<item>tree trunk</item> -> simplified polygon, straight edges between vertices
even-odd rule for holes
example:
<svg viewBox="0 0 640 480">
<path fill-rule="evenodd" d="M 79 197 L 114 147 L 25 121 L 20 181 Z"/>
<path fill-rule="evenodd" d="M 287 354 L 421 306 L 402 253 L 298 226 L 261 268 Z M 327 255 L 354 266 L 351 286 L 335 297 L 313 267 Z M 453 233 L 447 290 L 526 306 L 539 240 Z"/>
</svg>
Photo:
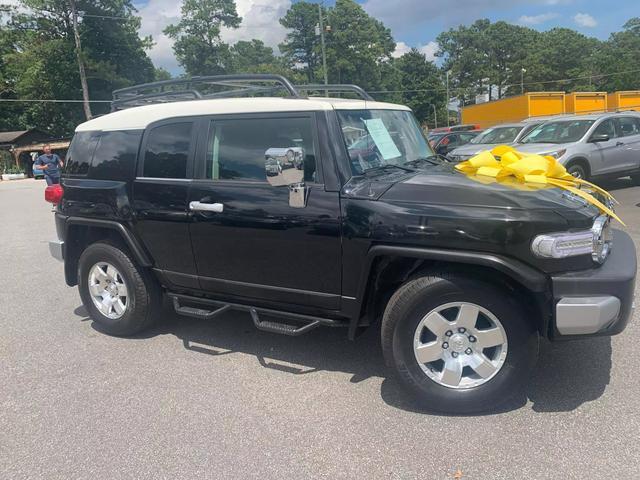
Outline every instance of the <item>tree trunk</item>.
<svg viewBox="0 0 640 480">
<path fill-rule="evenodd" d="M 75 42 L 77 59 L 83 98 L 83 102 L 84 112 L 87 120 L 91 119 L 92 115 L 90 107 L 88 86 L 86 76 L 82 55 L 81 41 L 78 28 L 76 0 L 68 0 L 72 11 L 72 22 Z"/>
</svg>

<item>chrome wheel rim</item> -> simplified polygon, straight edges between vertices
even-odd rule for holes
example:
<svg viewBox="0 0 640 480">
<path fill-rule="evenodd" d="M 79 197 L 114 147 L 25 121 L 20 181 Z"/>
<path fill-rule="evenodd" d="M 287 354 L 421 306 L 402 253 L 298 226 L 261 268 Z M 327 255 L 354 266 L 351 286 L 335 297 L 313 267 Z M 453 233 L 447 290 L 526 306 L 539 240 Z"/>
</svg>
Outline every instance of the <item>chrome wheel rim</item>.
<svg viewBox="0 0 640 480">
<path fill-rule="evenodd" d="M 425 315 L 418 324 L 414 336 L 414 352 L 416 360 L 425 374 L 439 385 L 454 389 L 462 389 L 476 387 L 489 381 L 500 371 L 506 359 L 508 343 L 504 328 L 496 316 L 481 306 L 467 302 L 452 302 L 437 307 Z"/>
<path fill-rule="evenodd" d="M 89 272 L 88 284 L 91 297 L 94 304 L 101 314 L 110 319 L 118 319 L 124 314 L 129 304 L 129 300 L 127 287 L 123 277 L 115 267 L 109 263 L 105 262 L 99 262 L 92 267 Z"/>
</svg>

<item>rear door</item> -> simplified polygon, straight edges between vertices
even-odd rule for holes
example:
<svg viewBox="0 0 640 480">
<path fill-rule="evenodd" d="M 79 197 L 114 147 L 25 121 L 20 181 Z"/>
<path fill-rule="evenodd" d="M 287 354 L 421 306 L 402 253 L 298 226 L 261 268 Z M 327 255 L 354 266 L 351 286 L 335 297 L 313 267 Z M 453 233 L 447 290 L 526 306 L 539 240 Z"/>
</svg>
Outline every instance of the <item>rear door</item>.
<svg viewBox="0 0 640 480">
<path fill-rule="evenodd" d="M 159 270 L 167 282 L 179 287 L 198 288 L 197 276 L 189 234 L 188 192 L 192 181 L 194 156 L 197 136 L 196 119 L 172 119 L 153 124 L 148 127 L 143 137 L 136 178 L 134 182 L 133 205 L 136 231 L 153 258 L 155 268 Z"/>
<path fill-rule="evenodd" d="M 340 258 L 341 252 L 339 191 L 325 191 L 323 180 L 314 113 L 276 113 L 266 114 L 212 116 L 203 120 L 200 126 L 196 176 L 190 195 L 191 236 L 201 289 L 226 297 L 233 295 L 252 303 L 258 301 L 288 305 L 295 304 L 333 310 L 340 309 L 341 277 Z M 303 182 L 309 190 L 304 204 L 290 204 L 290 184 Z"/>
<path fill-rule="evenodd" d="M 637 170 L 640 166 L 640 117 L 631 116 L 615 117 L 615 122 L 619 138 L 617 138 L 619 147 L 617 164 L 618 163 L 621 171 L 626 171 Z"/>
</svg>

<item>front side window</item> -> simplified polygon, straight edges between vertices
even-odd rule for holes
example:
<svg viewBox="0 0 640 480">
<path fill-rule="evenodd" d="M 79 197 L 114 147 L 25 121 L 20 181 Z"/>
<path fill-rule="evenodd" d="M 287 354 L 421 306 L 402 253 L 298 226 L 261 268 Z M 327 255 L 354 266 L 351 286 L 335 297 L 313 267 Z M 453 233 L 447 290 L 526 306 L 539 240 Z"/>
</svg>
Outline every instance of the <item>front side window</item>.
<svg viewBox="0 0 640 480">
<path fill-rule="evenodd" d="M 191 143 L 193 122 L 180 122 L 178 123 L 166 124 L 152 128 L 148 136 L 144 155 L 143 176 L 155 178 L 173 178 L 182 179 L 187 177 L 187 166 Z"/>
<path fill-rule="evenodd" d="M 359 175 L 371 169 L 391 165 L 401 166 L 407 163 L 426 158 L 434 157 L 434 153 L 424 136 L 422 130 L 411 112 L 400 110 L 338 110 L 337 114 L 339 119 L 345 144 L 349 154 L 352 171 L 354 175 Z"/>
<path fill-rule="evenodd" d="M 233 180 L 262 182 L 269 181 L 272 185 L 287 184 L 303 181 L 316 181 L 316 155 L 311 117 L 287 117 L 232 119 L 213 120 L 210 124 L 205 162 L 205 175 L 208 180 Z"/>
<path fill-rule="evenodd" d="M 616 133 L 615 126 L 613 120 L 605 120 L 596 127 L 592 134 L 592 135 L 607 135 L 610 139 L 616 137 Z"/>
<path fill-rule="evenodd" d="M 525 137 L 520 141 L 523 143 L 567 143 L 579 141 L 593 124 L 594 120 L 564 120 L 545 123 L 535 128 Z"/>
</svg>

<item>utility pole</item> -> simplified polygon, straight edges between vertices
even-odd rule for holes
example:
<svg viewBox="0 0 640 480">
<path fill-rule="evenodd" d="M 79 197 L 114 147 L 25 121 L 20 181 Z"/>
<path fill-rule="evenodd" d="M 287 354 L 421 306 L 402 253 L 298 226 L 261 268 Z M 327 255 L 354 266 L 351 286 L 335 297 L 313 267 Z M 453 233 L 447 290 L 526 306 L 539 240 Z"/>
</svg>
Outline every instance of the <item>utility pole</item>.
<svg viewBox="0 0 640 480">
<path fill-rule="evenodd" d="M 525 74 L 527 70 L 525 68 L 521 68 L 521 94 L 524 94 L 524 72 Z"/>
<path fill-rule="evenodd" d="M 322 8 L 320 3 L 318 3 L 319 24 L 319 28 L 321 40 L 322 60 L 323 64 L 324 84 L 327 85 L 328 83 L 327 69 L 326 62 L 326 58 L 324 28 L 322 14 Z M 326 90 L 324 95 L 328 96 L 328 92 Z"/>
<path fill-rule="evenodd" d="M 450 126 L 449 109 L 448 107 L 450 99 L 449 92 L 449 78 L 450 70 L 446 71 L 446 106 L 445 104 L 446 109 L 447 127 L 449 127 Z"/>
<path fill-rule="evenodd" d="M 437 116 L 437 112 L 435 104 L 428 104 L 432 107 L 434 116 L 434 120 L 435 126 L 434 128 L 438 128 Z"/>
<path fill-rule="evenodd" d="M 69 4 L 71 8 L 72 16 L 72 21 L 75 43 L 78 66 L 82 91 L 84 112 L 87 120 L 91 119 L 92 115 L 90 107 L 88 86 L 86 76 L 82 55 L 81 41 L 78 29 L 78 18 L 76 0 L 69 0 Z"/>
</svg>

